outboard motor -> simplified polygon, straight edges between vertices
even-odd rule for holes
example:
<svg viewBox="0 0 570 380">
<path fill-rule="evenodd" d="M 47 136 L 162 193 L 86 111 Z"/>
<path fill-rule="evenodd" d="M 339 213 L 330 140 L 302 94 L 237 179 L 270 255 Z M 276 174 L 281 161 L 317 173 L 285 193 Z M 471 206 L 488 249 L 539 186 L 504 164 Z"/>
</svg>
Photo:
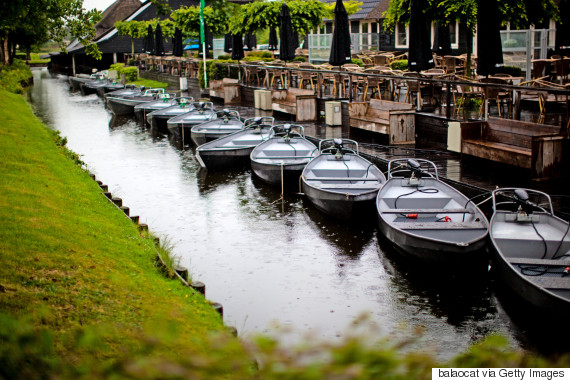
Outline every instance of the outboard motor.
<svg viewBox="0 0 570 380">
<path fill-rule="evenodd" d="M 332 141 L 334 141 L 334 145 L 336 149 L 335 159 L 341 159 L 343 154 L 343 148 L 344 148 L 342 139 L 337 138 Z"/>
<path fill-rule="evenodd" d="M 420 184 L 420 178 L 423 172 L 421 168 L 421 164 L 417 161 L 412 159 L 408 159 L 407 161 L 407 165 L 409 169 L 410 169 L 412 173 L 409 180 L 408 185 L 411 186 L 419 186 Z"/>
</svg>

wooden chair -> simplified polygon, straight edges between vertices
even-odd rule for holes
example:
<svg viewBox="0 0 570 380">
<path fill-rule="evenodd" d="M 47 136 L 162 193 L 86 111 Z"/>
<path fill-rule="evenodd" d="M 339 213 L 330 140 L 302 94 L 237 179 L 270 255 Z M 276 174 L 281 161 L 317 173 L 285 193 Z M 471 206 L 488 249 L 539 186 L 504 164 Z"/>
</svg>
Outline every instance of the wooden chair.
<svg viewBox="0 0 570 380">
<path fill-rule="evenodd" d="M 507 103 L 508 107 L 509 113 L 510 114 L 512 110 L 512 99 L 511 92 L 494 86 L 482 86 L 482 96 L 483 102 L 481 106 L 480 115 L 485 105 L 491 100 L 496 102 L 498 110 L 499 118 L 501 115 L 501 109 L 503 103 Z M 483 78 L 479 80 L 480 83 L 487 84 L 501 84 L 506 85 L 509 83 L 507 81 L 501 78 L 493 78 Z"/>
<path fill-rule="evenodd" d="M 304 81 L 307 81 L 310 85 L 312 90 L 314 90 L 315 86 L 314 85 L 314 80 L 313 80 L 316 76 L 317 75 L 313 72 L 307 71 L 299 71 L 298 73 L 298 77 L 300 78 L 298 87 L 302 89 L 303 87 Z M 314 68 L 312 64 L 307 63 L 303 63 L 299 65 L 300 70 L 301 69 L 309 69 L 313 70 Z"/>
<path fill-rule="evenodd" d="M 446 74 L 452 74 L 456 73 L 457 69 L 457 60 L 455 56 L 444 56 L 443 59 L 443 70 L 444 68 Z"/>
</svg>

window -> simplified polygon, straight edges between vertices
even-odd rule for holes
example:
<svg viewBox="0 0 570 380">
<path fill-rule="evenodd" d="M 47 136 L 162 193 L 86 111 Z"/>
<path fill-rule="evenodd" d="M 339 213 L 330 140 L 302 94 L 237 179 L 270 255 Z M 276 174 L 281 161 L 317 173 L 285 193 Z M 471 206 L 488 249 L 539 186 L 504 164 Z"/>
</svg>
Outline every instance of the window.
<svg viewBox="0 0 570 380">
<path fill-rule="evenodd" d="M 395 42 L 396 48 L 407 48 L 408 46 L 408 30 L 407 26 L 403 23 L 399 22 L 397 22 L 395 26 L 395 34 L 396 40 Z"/>
<path fill-rule="evenodd" d="M 450 40 L 452 49 L 458 49 L 458 27 L 457 22 L 450 22 L 449 26 L 450 32 Z"/>
<path fill-rule="evenodd" d="M 371 26 L 371 31 L 369 32 L 374 33 L 378 33 L 378 23 L 372 23 L 370 24 Z"/>
</svg>

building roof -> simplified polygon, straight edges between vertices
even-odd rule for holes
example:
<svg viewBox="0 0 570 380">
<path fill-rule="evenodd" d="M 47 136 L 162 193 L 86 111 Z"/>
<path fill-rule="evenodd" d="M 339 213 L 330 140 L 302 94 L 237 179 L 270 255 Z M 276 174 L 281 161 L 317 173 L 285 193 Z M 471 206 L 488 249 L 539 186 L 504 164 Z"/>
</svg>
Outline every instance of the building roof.
<svg viewBox="0 0 570 380">
<path fill-rule="evenodd" d="M 100 22 L 96 26 L 96 39 L 114 27 L 115 22 L 122 20 L 126 18 L 141 6 L 141 2 L 138 0 L 117 0 L 106 9 L 102 14 L 102 18 Z"/>
<path fill-rule="evenodd" d="M 349 16 L 349 20 L 382 19 L 382 13 L 388 9 L 389 4 L 390 0 L 360 0 L 363 4 L 359 11 Z M 337 0 L 325 0 L 325 2 L 329 3 L 333 3 Z"/>
</svg>

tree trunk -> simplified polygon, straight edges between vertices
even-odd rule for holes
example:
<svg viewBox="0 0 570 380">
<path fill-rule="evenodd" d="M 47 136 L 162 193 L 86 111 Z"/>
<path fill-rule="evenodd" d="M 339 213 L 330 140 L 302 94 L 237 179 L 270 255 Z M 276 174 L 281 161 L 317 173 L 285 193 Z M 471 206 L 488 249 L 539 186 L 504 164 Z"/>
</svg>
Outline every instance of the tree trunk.
<svg viewBox="0 0 570 380">
<path fill-rule="evenodd" d="M 2 43 L 3 63 L 6 65 L 10 65 L 11 57 L 10 58 L 9 41 L 9 35 L 7 32 L 5 36 L 4 35 L 3 45 Z"/>
<path fill-rule="evenodd" d="M 473 35 L 471 30 L 467 27 L 466 40 L 466 50 L 467 48 L 466 54 L 465 75 L 466 77 L 471 78 L 472 76 L 472 69 L 471 64 L 473 39 Z"/>
</svg>

